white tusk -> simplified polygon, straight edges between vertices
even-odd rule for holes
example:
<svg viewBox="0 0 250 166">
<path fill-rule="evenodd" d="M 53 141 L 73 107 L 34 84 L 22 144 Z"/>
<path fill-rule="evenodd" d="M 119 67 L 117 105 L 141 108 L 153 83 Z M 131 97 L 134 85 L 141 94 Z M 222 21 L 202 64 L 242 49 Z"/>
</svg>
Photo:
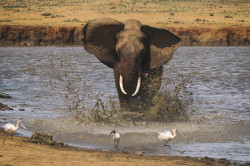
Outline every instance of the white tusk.
<svg viewBox="0 0 250 166">
<path fill-rule="evenodd" d="M 120 88 L 122 92 L 122 93 L 126 95 L 127 94 L 125 90 L 124 91 L 123 82 L 123 78 L 120 74 L 119 81 Z"/>
<path fill-rule="evenodd" d="M 139 91 L 141 83 L 141 77 L 139 77 L 137 83 L 136 91 L 131 95 L 134 96 L 139 92 Z"/>
</svg>

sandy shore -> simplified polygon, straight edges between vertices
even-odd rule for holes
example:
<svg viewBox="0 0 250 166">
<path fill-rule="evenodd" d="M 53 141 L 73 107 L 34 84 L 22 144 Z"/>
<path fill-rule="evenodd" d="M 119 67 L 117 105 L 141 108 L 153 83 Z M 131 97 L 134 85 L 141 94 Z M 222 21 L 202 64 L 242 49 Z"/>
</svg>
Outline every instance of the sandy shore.
<svg viewBox="0 0 250 166">
<path fill-rule="evenodd" d="M 191 42 L 201 41 L 201 44 L 191 43 L 187 40 L 185 45 L 207 45 L 205 43 L 211 43 L 208 39 L 215 36 L 217 40 L 209 45 L 230 45 L 230 41 L 235 41 L 236 45 L 240 45 L 239 41 L 245 41 L 244 45 L 248 45 L 249 39 L 249 27 L 250 23 L 249 10 L 250 4 L 236 1 L 229 1 L 231 2 L 216 0 L 214 2 L 206 1 L 179 1 L 175 0 L 165 3 L 162 1 L 144 1 L 140 2 L 136 0 L 118 0 L 114 1 L 108 0 L 75 0 L 69 1 L 47 0 L 37 0 L 31 1 L 6 0 L 1 2 L 0 15 L 0 32 L 3 45 L 30 45 L 34 41 L 35 45 L 52 45 L 49 39 L 59 38 L 60 40 L 54 44 L 59 45 L 72 44 L 70 43 L 64 43 L 63 40 L 69 41 L 62 32 L 69 34 L 70 27 L 76 27 L 76 32 L 89 20 L 97 18 L 110 17 L 122 21 L 131 18 L 137 19 L 146 24 L 158 27 L 171 27 L 179 29 L 179 33 L 184 35 L 184 40 L 192 38 Z M 170 166 L 185 165 L 199 166 L 208 165 L 225 165 L 225 163 L 209 159 L 203 159 L 187 157 L 167 156 L 162 157 L 158 156 L 145 156 L 126 154 L 118 152 L 107 152 L 78 148 L 67 146 L 48 146 L 35 144 L 27 142 L 28 138 L 18 137 L 14 136 L 12 140 L 7 139 L 3 145 L 4 132 L 0 132 L 0 166 L 15 165 L 82 165 L 89 166 L 98 165 L 118 166 L 122 165 L 126 166 L 131 165 L 142 166 L 153 165 L 172 165 Z M 195 37 L 189 35 L 193 31 L 197 31 L 198 34 L 203 34 Z M 236 28 L 243 28 L 242 32 L 238 34 L 239 30 L 232 31 Z M 227 34 L 223 28 L 227 28 L 231 33 Z M 78 39 L 73 40 L 81 41 L 82 38 L 80 34 Z M 23 26 L 18 31 L 16 30 L 19 26 Z M 16 40 L 18 35 L 21 40 Z M 203 28 L 201 32 L 198 28 Z M 183 31 L 187 29 L 191 29 L 188 31 Z M 41 40 L 42 42 L 36 43 Z"/>
<path fill-rule="evenodd" d="M 15 165 L 23 165 L 27 166 L 32 165 L 84 165 L 86 166 L 91 165 L 91 166 L 96 165 L 101 166 L 99 165 L 117 166 L 124 165 L 138 166 L 143 165 L 141 166 L 172 165 L 170 166 L 185 165 L 199 166 L 210 165 L 222 165 L 221 161 L 217 161 L 210 159 L 172 156 L 144 156 L 133 154 L 126 154 L 119 152 L 102 151 L 98 150 L 92 150 L 74 147 L 68 146 L 67 145 L 61 146 L 52 146 L 36 144 L 28 142 L 28 138 L 14 136 L 12 140 L 8 137 L 3 145 L 2 141 L 5 133 L 0 131 L 0 166 Z"/>
</svg>

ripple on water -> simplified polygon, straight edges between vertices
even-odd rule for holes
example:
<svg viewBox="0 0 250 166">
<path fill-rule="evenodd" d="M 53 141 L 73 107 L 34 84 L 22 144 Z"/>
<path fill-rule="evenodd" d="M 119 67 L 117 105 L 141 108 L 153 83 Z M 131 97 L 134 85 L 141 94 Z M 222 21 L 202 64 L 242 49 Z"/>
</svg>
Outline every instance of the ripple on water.
<svg viewBox="0 0 250 166">
<path fill-rule="evenodd" d="M 0 123 L 13 122 L 17 119 L 24 119 L 24 124 L 29 127 L 30 131 L 18 131 L 26 136 L 37 130 L 51 133 L 59 141 L 74 145 L 90 148 L 106 149 L 111 150 L 112 141 L 108 134 L 113 129 L 118 129 L 122 136 L 120 148 L 134 151 L 144 151 L 148 154 L 157 155 L 179 155 L 219 157 L 240 161 L 248 161 L 249 152 L 250 110 L 250 55 L 249 57 L 250 47 L 182 47 L 177 50 L 174 57 L 168 64 L 164 66 L 164 81 L 169 77 L 179 79 L 180 74 L 189 78 L 194 88 L 194 107 L 196 111 L 192 117 L 190 122 L 184 123 L 159 123 L 133 126 L 115 126 L 111 125 L 105 126 L 88 126 L 80 124 L 67 118 L 63 120 L 57 117 L 64 115 L 62 112 L 53 110 L 62 110 L 64 102 L 62 98 L 62 93 L 65 89 L 65 85 L 57 84 L 60 79 L 70 78 L 72 80 L 77 79 L 78 86 L 91 85 L 91 93 L 96 95 L 99 91 L 106 93 L 105 98 L 110 97 L 117 98 L 116 89 L 113 80 L 114 78 L 112 69 L 108 68 L 97 60 L 94 56 L 86 53 L 82 47 L 0 47 L 0 88 L 1 92 L 9 94 L 14 98 L 10 99 L 0 99 L 0 101 L 11 106 L 15 106 L 22 105 L 26 111 L 22 112 L 18 111 L 19 110 L 0 112 Z M 173 145 L 170 153 L 162 147 L 162 143 L 158 141 L 156 132 L 175 128 L 179 128 L 188 138 L 177 137 L 172 143 Z M 173 88 L 171 83 L 168 87 Z M 91 98 L 89 103 L 93 102 Z"/>
</svg>

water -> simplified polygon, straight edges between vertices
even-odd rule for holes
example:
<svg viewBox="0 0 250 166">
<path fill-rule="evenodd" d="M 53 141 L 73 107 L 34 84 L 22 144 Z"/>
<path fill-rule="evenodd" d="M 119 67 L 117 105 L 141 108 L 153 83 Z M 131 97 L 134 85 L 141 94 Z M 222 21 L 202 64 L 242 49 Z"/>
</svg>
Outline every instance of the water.
<svg viewBox="0 0 250 166">
<path fill-rule="evenodd" d="M 164 81 L 169 77 L 179 79 L 181 75 L 188 78 L 193 85 L 194 100 L 193 107 L 195 111 L 190 117 L 190 122 L 160 123 L 141 123 L 117 126 L 111 125 L 88 125 L 77 122 L 66 112 L 64 96 L 69 84 L 74 91 L 74 86 L 82 87 L 82 96 L 88 94 L 92 96 L 100 92 L 104 94 L 103 98 L 117 98 L 116 89 L 114 83 L 113 71 L 101 63 L 93 56 L 85 52 L 82 47 L 0 47 L 0 92 L 10 94 L 13 99 L 0 99 L 0 102 L 13 107 L 15 111 L 0 111 L 0 124 L 10 122 L 14 123 L 18 119 L 22 119 L 24 124 L 28 127 L 29 131 L 19 130 L 22 135 L 29 136 L 35 131 L 51 133 L 55 139 L 70 145 L 94 149 L 113 150 L 113 144 L 109 134 L 111 130 L 115 129 L 121 133 L 122 138 L 118 149 L 133 152 L 143 152 L 147 155 L 174 155 L 204 157 L 223 158 L 239 162 L 250 162 L 250 65 L 250 47 L 182 47 L 177 50 L 173 59 L 164 68 Z M 158 131 L 170 130 L 174 128 L 178 129 L 187 136 L 184 138 L 179 135 L 171 142 L 171 150 L 162 147 L 163 143 L 157 140 Z M 91 97 L 86 98 L 89 107 L 95 102 Z M 23 107 L 26 111 L 18 111 Z M 170 89 L 175 85 L 168 85 Z"/>
</svg>

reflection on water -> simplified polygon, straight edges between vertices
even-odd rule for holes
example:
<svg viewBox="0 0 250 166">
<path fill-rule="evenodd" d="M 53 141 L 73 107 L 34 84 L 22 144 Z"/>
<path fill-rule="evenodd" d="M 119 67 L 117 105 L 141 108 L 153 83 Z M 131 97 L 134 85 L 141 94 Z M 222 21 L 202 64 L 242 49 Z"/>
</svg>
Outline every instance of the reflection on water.
<svg viewBox="0 0 250 166">
<path fill-rule="evenodd" d="M 14 98 L 10 99 L 0 99 L 0 102 L 13 106 L 15 110 L 11 111 L 0 112 L 0 123 L 12 122 L 18 119 L 23 119 L 25 125 L 29 127 L 30 131 L 26 131 L 20 130 L 21 134 L 28 135 L 35 131 L 49 132 L 58 140 L 66 143 L 72 145 L 90 148 L 107 149 L 112 150 L 112 141 L 109 136 L 110 131 L 114 129 L 118 130 L 122 136 L 120 145 L 120 149 L 131 151 L 143 151 L 150 155 L 175 155 L 224 158 L 245 162 L 250 160 L 247 156 L 250 156 L 250 64 L 250 47 L 215 47 L 211 48 L 203 47 L 182 47 L 177 50 L 174 57 L 169 64 L 164 66 L 164 79 L 170 78 L 179 78 L 180 74 L 190 79 L 193 85 L 194 91 L 194 107 L 196 111 L 190 118 L 190 122 L 166 123 L 142 123 L 134 125 L 120 126 L 107 125 L 91 126 L 87 126 L 69 118 L 63 118 L 69 116 L 62 109 L 64 101 L 61 97 L 64 93 L 65 88 L 58 84 L 53 77 L 58 76 L 57 80 L 63 80 L 66 76 L 74 81 L 79 78 L 77 82 L 77 86 L 84 87 L 91 84 L 91 94 L 96 94 L 102 92 L 107 97 L 112 97 L 117 98 L 112 69 L 105 66 L 101 63 L 92 55 L 86 53 L 82 47 L 0 47 L 0 92 L 9 94 Z M 174 128 L 180 129 L 187 137 L 185 139 L 179 136 L 172 142 L 171 151 L 167 151 L 157 139 L 157 132 Z M 25 108 L 24 112 L 18 111 L 20 108 Z M 166 85 L 171 89 L 174 85 Z M 51 89 L 51 84 L 56 85 Z M 92 103 L 91 98 L 88 103 Z"/>
</svg>

